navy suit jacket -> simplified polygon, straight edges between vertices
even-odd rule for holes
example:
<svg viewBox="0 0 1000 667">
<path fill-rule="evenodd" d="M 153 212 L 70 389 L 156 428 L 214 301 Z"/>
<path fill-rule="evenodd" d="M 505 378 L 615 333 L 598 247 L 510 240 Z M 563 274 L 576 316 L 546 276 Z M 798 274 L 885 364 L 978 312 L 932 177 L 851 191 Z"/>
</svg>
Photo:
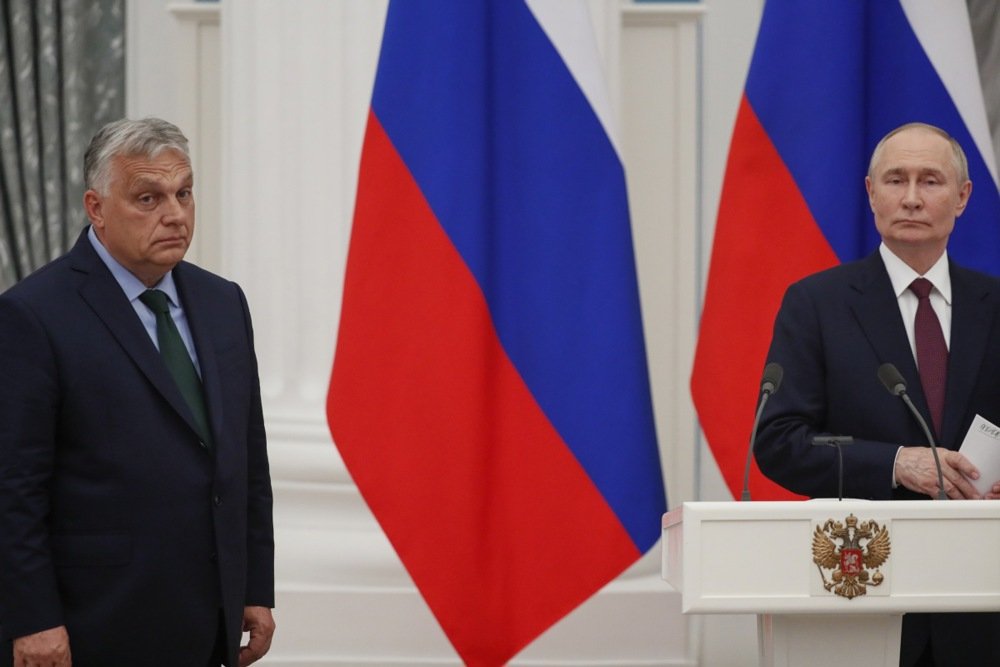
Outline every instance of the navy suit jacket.
<svg viewBox="0 0 1000 667">
<path fill-rule="evenodd" d="M 240 642 L 242 609 L 246 605 L 273 606 L 273 550 L 272 499 L 252 329 L 245 297 L 237 285 L 184 262 L 173 269 L 198 354 L 215 449 L 201 444 L 189 409 L 136 313 L 84 234 L 69 253 L 31 275 L 0 296 L 0 628 L 5 640 L 66 624 L 75 666 L 201 665 L 211 652 L 223 612 L 229 664 L 233 664 Z"/>
<path fill-rule="evenodd" d="M 926 445 L 926 437 L 901 399 L 889 393 L 877 377 L 878 366 L 891 361 L 906 380 L 908 393 L 926 421 L 931 423 L 917 369 L 892 286 L 878 252 L 867 258 L 815 274 L 788 288 L 775 324 L 768 360 L 784 366 L 783 382 L 764 410 L 756 450 L 756 460 L 765 474 L 793 492 L 813 497 L 837 497 L 837 469 L 835 449 L 811 446 L 812 437 L 819 434 L 852 435 L 856 444 L 843 448 L 845 496 L 878 499 L 918 497 L 908 491 L 891 489 L 894 458 L 899 445 Z M 940 446 L 957 450 L 976 413 L 1000 425 L 1000 280 L 962 268 L 950 262 L 952 285 L 952 322 L 945 403 Z"/>
<path fill-rule="evenodd" d="M 785 488 L 809 497 L 836 497 L 838 491 L 836 449 L 811 445 L 812 437 L 821 434 L 853 436 L 855 444 L 843 447 L 845 497 L 883 500 L 928 498 L 903 488 L 892 489 L 894 459 L 899 445 L 926 445 L 925 435 L 901 399 L 889 393 L 876 376 L 880 364 L 892 362 L 907 382 L 908 393 L 926 421 L 932 423 L 893 287 L 878 251 L 863 260 L 838 266 L 803 279 L 788 289 L 776 319 L 768 361 L 782 364 L 784 380 L 763 411 L 755 455 L 762 472 Z M 958 450 L 976 413 L 1000 425 L 1000 280 L 962 268 L 949 261 L 952 284 L 952 319 L 945 403 L 940 446 Z M 951 662 L 947 664 L 1000 664 L 1000 628 L 996 615 L 949 615 L 985 621 L 993 624 L 987 629 L 970 622 L 964 626 L 983 632 L 960 647 L 955 627 L 935 634 L 935 645 L 949 645 L 950 661 L 967 654 L 972 662 Z M 904 624 L 904 659 L 907 653 L 907 632 Z M 973 648 L 987 653 L 960 653 Z"/>
</svg>

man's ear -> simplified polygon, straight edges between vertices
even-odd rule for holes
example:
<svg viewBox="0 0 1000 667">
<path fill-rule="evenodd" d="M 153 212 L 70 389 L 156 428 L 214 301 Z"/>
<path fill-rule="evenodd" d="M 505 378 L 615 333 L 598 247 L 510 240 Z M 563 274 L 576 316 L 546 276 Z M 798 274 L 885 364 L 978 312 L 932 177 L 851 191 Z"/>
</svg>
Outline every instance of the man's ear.
<svg viewBox="0 0 1000 667">
<path fill-rule="evenodd" d="M 956 217 L 961 215 L 964 211 L 971 195 L 972 185 L 971 181 L 967 180 L 960 189 L 959 194 L 960 201 L 959 202 L 956 213 Z"/>
<path fill-rule="evenodd" d="M 83 202 L 86 214 L 96 229 L 103 230 L 104 226 L 103 209 L 103 199 L 94 189 L 88 189 L 83 196 Z"/>
</svg>

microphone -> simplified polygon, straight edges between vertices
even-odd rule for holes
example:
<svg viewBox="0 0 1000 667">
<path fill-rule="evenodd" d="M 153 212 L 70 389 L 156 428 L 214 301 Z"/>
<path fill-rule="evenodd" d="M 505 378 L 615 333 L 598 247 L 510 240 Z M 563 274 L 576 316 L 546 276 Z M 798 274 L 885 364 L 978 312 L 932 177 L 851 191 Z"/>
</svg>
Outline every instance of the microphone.
<svg viewBox="0 0 1000 667">
<path fill-rule="evenodd" d="M 838 501 L 843 501 L 843 468 L 842 445 L 849 444 L 853 444 L 853 437 L 849 436 L 814 436 L 811 443 L 815 446 L 829 446 L 836 447 L 838 454 Z"/>
<path fill-rule="evenodd" d="M 903 400 L 922 428 L 931 448 L 936 468 L 939 485 L 938 500 L 947 500 L 947 496 L 944 490 L 943 475 L 935 440 L 931 431 L 923 418 L 913 404 L 906 391 L 906 382 L 896 367 L 891 363 L 886 362 L 880 366 L 877 373 L 880 380 L 889 393 L 898 396 Z"/>
<path fill-rule="evenodd" d="M 780 386 L 783 376 L 783 367 L 775 361 L 767 364 L 764 370 L 761 382 L 761 399 L 755 417 L 751 433 L 750 442 L 745 465 L 741 501 L 747 501 L 751 500 L 749 488 L 749 475 L 760 418 L 763 410 L 770 396 L 776 392 Z"/>
</svg>

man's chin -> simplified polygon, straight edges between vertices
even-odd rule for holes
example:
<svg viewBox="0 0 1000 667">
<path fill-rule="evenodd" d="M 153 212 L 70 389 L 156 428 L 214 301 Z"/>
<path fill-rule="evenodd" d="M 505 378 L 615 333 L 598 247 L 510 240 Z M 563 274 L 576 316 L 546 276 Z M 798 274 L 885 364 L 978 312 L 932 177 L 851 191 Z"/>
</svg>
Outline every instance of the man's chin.
<svg viewBox="0 0 1000 667">
<path fill-rule="evenodd" d="M 894 235 L 883 239 L 887 247 L 900 257 L 911 256 L 917 253 L 921 256 L 926 256 L 930 253 L 936 253 L 943 252 L 947 245 L 947 237 L 943 238 L 926 234 L 912 234 L 910 235 Z"/>
<path fill-rule="evenodd" d="M 905 229 L 896 229 L 892 237 L 897 243 L 909 245 L 932 245 L 941 243 L 942 241 L 938 236 L 925 227 L 914 227 Z"/>
<path fill-rule="evenodd" d="M 163 268 L 165 272 L 170 270 L 184 259 L 188 247 L 186 244 L 181 247 L 175 247 L 163 248 L 154 256 L 154 263 L 159 267 Z"/>
</svg>

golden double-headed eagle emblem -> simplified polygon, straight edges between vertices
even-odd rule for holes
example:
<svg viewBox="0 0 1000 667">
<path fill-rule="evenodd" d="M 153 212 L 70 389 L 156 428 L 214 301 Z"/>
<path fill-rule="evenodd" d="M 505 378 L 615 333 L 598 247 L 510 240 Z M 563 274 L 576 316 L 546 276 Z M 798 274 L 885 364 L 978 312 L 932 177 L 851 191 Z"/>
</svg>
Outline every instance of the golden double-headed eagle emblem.
<svg viewBox="0 0 1000 667">
<path fill-rule="evenodd" d="M 885 578 L 880 569 L 889 557 L 891 549 L 888 529 L 871 520 L 861 522 L 851 513 L 843 522 L 828 519 L 823 525 L 815 527 L 812 543 L 813 562 L 818 566 L 823 582 L 824 589 L 849 599 L 867 594 L 867 586 L 879 586 Z M 830 572 L 829 580 L 826 572 Z"/>
</svg>

